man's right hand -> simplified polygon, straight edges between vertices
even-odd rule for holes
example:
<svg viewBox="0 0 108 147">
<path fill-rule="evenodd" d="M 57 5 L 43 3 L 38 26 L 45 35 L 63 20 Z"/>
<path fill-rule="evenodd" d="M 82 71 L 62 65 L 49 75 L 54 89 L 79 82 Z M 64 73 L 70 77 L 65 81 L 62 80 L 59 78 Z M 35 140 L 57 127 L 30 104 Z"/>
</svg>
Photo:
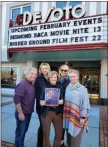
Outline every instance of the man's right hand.
<svg viewBox="0 0 108 147">
<path fill-rule="evenodd" d="M 20 121 L 24 121 L 25 119 L 24 113 L 19 113 L 18 116 Z"/>
</svg>

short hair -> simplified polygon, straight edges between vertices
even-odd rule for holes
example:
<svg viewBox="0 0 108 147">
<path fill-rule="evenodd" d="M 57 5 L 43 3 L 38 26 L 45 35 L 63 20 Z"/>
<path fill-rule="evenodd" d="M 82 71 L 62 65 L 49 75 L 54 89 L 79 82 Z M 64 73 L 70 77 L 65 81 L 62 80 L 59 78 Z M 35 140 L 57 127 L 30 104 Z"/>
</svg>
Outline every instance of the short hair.
<svg viewBox="0 0 108 147">
<path fill-rule="evenodd" d="M 72 75 L 71 74 L 71 73 L 75 73 L 78 77 L 80 76 L 79 71 L 74 69 L 70 69 L 72 70 L 69 70 L 68 76 Z"/>
<path fill-rule="evenodd" d="M 41 74 L 41 70 L 42 66 L 46 66 L 48 68 L 48 72 L 50 72 L 51 69 L 49 64 L 47 63 L 41 63 L 39 69 L 39 70 Z"/>
<path fill-rule="evenodd" d="M 37 69 L 33 67 L 31 68 L 29 68 L 26 73 L 26 76 L 30 71 L 34 70 L 37 71 Z"/>
<path fill-rule="evenodd" d="M 53 75 L 57 75 L 57 82 L 59 80 L 59 76 L 57 72 L 55 71 L 50 71 L 48 74 L 48 81 Z"/>
<path fill-rule="evenodd" d="M 69 72 L 69 68 L 68 65 L 64 64 L 59 68 L 61 69 L 68 70 Z"/>
</svg>

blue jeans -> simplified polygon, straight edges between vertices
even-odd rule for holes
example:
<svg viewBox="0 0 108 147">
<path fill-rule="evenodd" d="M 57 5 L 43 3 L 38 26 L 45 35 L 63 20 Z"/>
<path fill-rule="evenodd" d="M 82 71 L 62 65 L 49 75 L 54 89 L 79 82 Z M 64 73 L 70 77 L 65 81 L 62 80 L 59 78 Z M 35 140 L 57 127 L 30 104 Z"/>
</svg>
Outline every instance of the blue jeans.
<svg viewBox="0 0 108 147">
<path fill-rule="evenodd" d="M 24 141 L 25 135 L 28 129 L 31 118 L 31 114 L 24 114 L 25 116 L 25 120 L 24 121 L 20 121 L 18 117 L 18 112 L 15 112 L 16 124 L 17 125 L 15 135 L 15 147 L 23 147 L 24 143 Z"/>
</svg>

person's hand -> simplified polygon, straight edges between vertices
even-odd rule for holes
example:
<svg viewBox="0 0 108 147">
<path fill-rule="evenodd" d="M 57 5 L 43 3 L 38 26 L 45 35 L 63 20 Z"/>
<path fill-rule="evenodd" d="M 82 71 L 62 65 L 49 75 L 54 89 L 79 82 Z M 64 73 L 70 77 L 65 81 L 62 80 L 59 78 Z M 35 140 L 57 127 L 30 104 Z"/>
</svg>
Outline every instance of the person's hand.
<svg viewBox="0 0 108 147">
<path fill-rule="evenodd" d="M 40 100 L 40 105 L 43 106 L 45 105 L 45 101 L 44 100 Z"/>
<path fill-rule="evenodd" d="M 80 122 L 81 126 L 84 126 L 85 119 L 81 118 L 80 117 Z"/>
<path fill-rule="evenodd" d="M 61 105 L 63 104 L 63 100 L 62 99 L 58 101 L 58 104 Z"/>
<path fill-rule="evenodd" d="M 20 113 L 18 114 L 19 120 L 24 121 L 25 119 L 24 113 Z"/>
</svg>

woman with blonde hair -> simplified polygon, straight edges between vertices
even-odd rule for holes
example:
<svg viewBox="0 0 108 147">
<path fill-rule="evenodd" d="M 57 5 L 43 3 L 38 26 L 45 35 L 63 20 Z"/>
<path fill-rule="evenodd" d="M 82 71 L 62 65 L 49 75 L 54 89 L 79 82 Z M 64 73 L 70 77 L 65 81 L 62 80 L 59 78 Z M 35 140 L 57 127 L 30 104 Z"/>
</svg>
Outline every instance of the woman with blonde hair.
<svg viewBox="0 0 108 147">
<path fill-rule="evenodd" d="M 40 125 L 38 129 L 38 136 L 37 143 L 37 147 L 43 147 L 43 135 L 42 124 L 40 116 L 41 112 L 40 99 L 41 94 L 43 87 L 47 86 L 48 84 L 49 86 L 48 75 L 49 71 L 50 73 L 50 65 L 47 63 L 41 63 L 39 69 L 39 74 L 36 79 L 34 85 L 35 85 L 35 89 L 36 103 L 36 111 L 38 115 L 39 119 Z"/>
<path fill-rule="evenodd" d="M 43 147 L 51 147 L 49 139 L 50 129 L 51 123 L 52 121 L 55 131 L 55 136 L 54 140 L 53 147 L 60 147 L 60 145 L 62 134 L 62 117 L 63 109 L 61 109 L 60 105 L 63 105 L 63 100 L 64 96 L 63 95 L 64 93 L 62 88 L 57 82 L 59 78 L 58 77 L 58 73 L 55 71 L 51 71 L 48 76 L 48 79 L 50 83 L 51 84 L 44 87 L 41 96 L 40 105 L 42 106 L 41 117 L 42 124 L 43 130 Z"/>
<path fill-rule="evenodd" d="M 60 83 L 62 85 L 64 90 L 65 90 L 70 81 L 69 78 L 68 74 L 69 70 L 69 69 L 68 65 L 64 64 L 60 67 L 59 71 L 60 75 L 59 85 Z M 66 147 L 65 143 L 64 143 L 65 129 L 63 129 L 62 132 L 62 136 L 61 143 L 60 147 Z M 63 107 L 62 105 L 61 107 Z"/>
<path fill-rule="evenodd" d="M 63 126 L 67 131 L 67 141 L 68 147 L 80 147 L 82 136 L 84 128 L 86 128 L 88 123 L 88 111 L 90 110 L 90 106 L 88 94 L 87 90 L 84 86 L 79 83 L 79 73 L 78 71 L 73 69 L 74 70 L 70 70 L 69 74 L 70 82 L 66 89 L 65 94 L 65 102 L 64 106 L 63 121 Z"/>
</svg>

